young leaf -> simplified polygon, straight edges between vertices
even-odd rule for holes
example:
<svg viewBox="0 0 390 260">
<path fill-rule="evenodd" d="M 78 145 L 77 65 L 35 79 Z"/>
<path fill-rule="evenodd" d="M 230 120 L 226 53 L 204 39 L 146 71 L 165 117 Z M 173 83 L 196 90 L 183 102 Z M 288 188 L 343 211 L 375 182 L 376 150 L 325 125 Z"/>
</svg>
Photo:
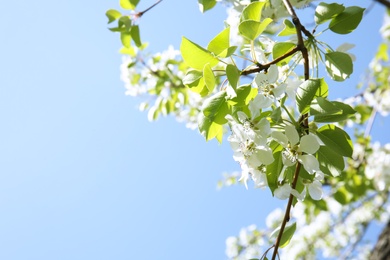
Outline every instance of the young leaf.
<svg viewBox="0 0 390 260">
<path fill-rule="evenodd" d="M 220 54 L 224 51 L 229 48 L 230 41 L 229 43 L 230 37 L 230 27 L 227 27 L 210 41 L 206 49 L 218 56 Z"/>
<path fill-rule="evenodd" d="M 136 46 L 139 47 L 143 44 L 141 43 L 139 27 L 138 25 L 134 25 L 133 27 L 132 25 L 132 28 L 130 32 L 132 38 Z"/>
<path fill-rule="evenodd" d="M 266 28 L 272 21 L 272 19 L 268 18 L 267 18 L 260 22 L 253 20 L 246 20 L 240 23 L 239 26 L 239 30 L 240 34 L 250 40 L 255 40 Z"/>
<path fill-rule="evenodd" d="M 213 8 L 216 4 L 216 0 L 198 0 L 199 8 L 202 13 L 203 13 Z"/>
<path fill-rule="evenodd" d="M 330 102 L 328 101 L 333 107 L 331 108 L 336 109 L 337 109 L 337 112 L 333 110 L 333 114 L 330 110 L 329 112 L 330 107 L 328 107 L 328 113 L 321 113 L 315 114 L 314 119 L 314 121 L 319 123 L 332 122 L 339 122 L 347 119 L 357 112 L 350 106 L 341 102 L 334 101 Z M 312 113 L 312 110 L 309 112 Z"/>
<path fill-rule="evenodd" d="M 281 56 L 295 47 L 296 47 L 296 44 L 289 42 L 279 42 L 275 44 L 272 50 L 273 59 L 279 58 Z M 292 56 L 290 56 L 277 63 L 281 65 L 283 64 L 286 64 L 291 60 Z"/>
<path fill-rule="evenodd" d="M 233 98 L 228 100 L 228 103 L 232 105 L 237 107 L 241 107 L 246 105 L 248 104 L 250 100 L 254 99 L 258 91 L 257 89 L 253 88 L 252 88 L 250 84 L 246 85 L 243 85 L 236 88 L 236 97 Z"/>
<path fill-rule="evenodd" d="M 320 147 L 317 153 L 317 158 L 320 165 L 320 170 L 324 173 L 330 176 L 334 176 L 335 177 L 340 175 L 343 170 L 344 170 L 345 166 L 344 160 L 342 156 L 336 153 L 330 148 L 326 146 L 320 146 Z"/>
<path fill-rule="evenodd" d="M 353 65 L 351 57 L 347 54 L 342 52 L 336 52 L 330 52 L 325 54 L 325 62 L 326 68 L 330 76 L 336 81 L 343 81 L 349 77 L 352 74 L 353 70 Z"/>
<path fill-rule="evenodd" d="M 296 29 L 294 25 L 290 20 L 286 19 L 285 19 L 283 23 L 284 23 L 285 27 L 284 28 L 278 35 L 279 36 L 284 36 L 295 35 L 296 33 Z"/>
<path fill-rule="evenodd" d="M 120 18 L 122 15 L 119 11 L 112 9 L 111 9 L 106 12 L 106 15 L 108 19 L 109 19 L 108 24 L 111 23 L 116 20 Z"/>
<path fill-rule="evenodd" d="M 262 9 L 265 3 L 266 2 L 262 2 L 256 1 L 257 2 L 253 2 L 243 9 L 243 11 L 241 17 L 241 21 L 252 20 L 256 21 L 260 21 Z"/>
<path fill-rule="evenodd" d="M 318 129 L 317 134 L 324 144 L 334 152 L 338 154 L 346 157 L 350 157 L 352 156 L 353 148 L 352 142 L 348 134 L 343 130 L 339 128 L 332 124 L 327 124 Z"/>
<path fill-rule="evenodd" d="M 214 90 L 215 84 L 216 83 L 215 76 L 209 64 L 206 64 L 204 67 L 203 72 L 203 76 L 205 84 L 209 92 L 212 92 Z"/>
<path fill-rule="evenodd" d="M 350 6 L 352 7 L 347 7 L 343 12 L 334 17 L 331 21 L 329 25 L 329 29 L 334 32 L 340 34 L 347 34 L 351 32 L 355 29 L 356 29 L 360 22 L 363 16 L 363 13 L 365 9 L 360 7 L 354 6 Z"/>
<path fill-rule="evenodd" d="M 322 97 L 326 98 L 328 94 L 328 87 L 324 79 L 310 79 L 306 81 L 305 81 L 301 84 L 297 90 L 296 96 L 296 100 L 298 108 L 301 114 L 303 114 L 309 112 L 309 108 L 314 98 L 318 97 Z"/>
<path fill-rule="evenodd" d="M 188 70 L 186 74 L 183 79 L 183 84 L 185 85 L 189 85 L 197 81 L 201 78 L 203 77 L 203 75 L 202 71 L 194 70 Z"/>
<path fill-rule="evenodd" d="M 278 177 L 280 173 L 284 166 L 283 163 L 282 158 L 281 151 L 276 151 L 278 152 L 274 152 L 273 157 L 274 155 L 274 162 L 266 166 L 266 170 L 267 180 L 269 187 L 273 195 L 275 189 L 278 187 Z"/>
<path fill-rule="evenodd" d="M 237 88 L 238 80 L 239 82 L 240 72 L 236 66 L 231 64 L 228 64 L 226 67 L 226 74 L 229 82 L 231 86 L 235 89 Z"/>
<path fill-rule="evenodd" d="M 208 141 L 214 138 L 218 138 L 217 139 L 220 143 L 222 142 L 223 132 L 223 126 L 212 121 L 201 113 L 200 112 L 198 119 L 198 127 L 201 134 L 205 137 L 206 141 Z"/>
<path fill-rule="evenodd" d="M 280 247 L 282 248 L 288 245 L 290 241 L 296 230 L 296 222 L 294 222 L 294 223 L 288 226 L 286 226 L 282 235 L 280 243 Z M 278 227 L 271 233 L 270 237 L 276 237 L 280 231 L 280 227 Z"/>
<path fill-rule="evenodd" d="M 335 3 L 328 4 L 323 2 L 320 2 L 315 11 L 315 23 L 318 25 L 323 23 L 344 11 L 345 7 L 342 5 Z"/>
<path fill-rule="evenodd" d="M 120 0 L 120 5 L 123 9 L 130 10 L 134 10 L 139 2 L 141 0 Z"/>
<path fill-rule="evenodd" d="M 204 64 L 205 66 L 208 62 L 212 68 L 213 67 L 218 64 L 219 60 L 208 51 L 184 37 L 182 37 L 182 40 L 180 48 L 181 53 L 184 60 L 187 64 L 189 66 L 192 68 L 199 70 L 203 70 Z"/>
<path fill-rule="evenodd" d="M 123 46 L 127 48 L 130 48 L 131 46 L 131 33 L 127 32 L 121 32 L 120 38 Z"/>
<path fill-rule="evenodd" d="M 310 115 L 318 116 L 319 115 L 332 115 L 341 114 L 342 112 L 342 110 L 336 107 L 336 106 L 326 99 L 321 97 L 317 97 L 316 100 L 316 102 L 311 105 L 310 108 Z"/>
<path fill-rule="evenodd" d="M 206 99 L 202 107 L 203 114 L 212 122 L 214 122 L 221 125 L 226 123 L 228 121 L 224 118 L 228 114 L 229 110 L 226 98 L 226 93 L 225 91 L 221 91 Z"/>
</svg>

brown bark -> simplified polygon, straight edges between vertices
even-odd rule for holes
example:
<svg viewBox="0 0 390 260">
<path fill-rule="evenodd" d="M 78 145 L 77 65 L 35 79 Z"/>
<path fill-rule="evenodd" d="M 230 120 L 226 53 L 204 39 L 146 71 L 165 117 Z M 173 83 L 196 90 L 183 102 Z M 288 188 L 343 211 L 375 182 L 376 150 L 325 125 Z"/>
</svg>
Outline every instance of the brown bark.
<svg viewBox="0 0 390 260">
<path fill-rule="evenodd" d="M 384 228 L 380 236 L 379 237 L 377 242 L 373 250 L 369 259 L 372 260 L 390 260 L 390 220 Z"/>
</svg>

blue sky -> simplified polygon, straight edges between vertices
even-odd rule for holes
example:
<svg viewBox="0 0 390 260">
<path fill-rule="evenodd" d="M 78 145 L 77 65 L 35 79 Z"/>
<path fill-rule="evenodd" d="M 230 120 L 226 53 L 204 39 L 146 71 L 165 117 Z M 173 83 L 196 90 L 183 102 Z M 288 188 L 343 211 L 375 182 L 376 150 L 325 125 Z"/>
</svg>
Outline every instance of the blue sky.
<svg viewBox="0 0 390 260">
<path fill-rule="evenodd" d="M 224 172 L 238 169 L 228 144 L 206 143 L 197 132 L 187 129 L 172 118 L 163 118 L 154 123 L 149 123 L 145 114 L 136 110 L 139 100 L 124 96 L 124 85 L 119 80 L 121 57 L 118 52 L 120 45 L 119 36 L 108 31 L 105 11 L 110 8 L 119 8 L 117 1 L 1 1 L 0 7 L 3 11 L 0 21 L 2 35 L 0 43 L 0 117 L 2 124 L 0 128 L 0 259 L 10 260 L 81 259 L 224 259 L 225 237 L 238 234 L 240 228 L 255 223 L 262 227 L 265 217 L 276 204 L 267 191 L 247 189 L 242 186 L 216 191 L 216 184 Z M 150 42 L 150 51 L 162 51 L 172 44 L 178 48 L 182 34 L 203 46 L 223 28 L 224 9 L 220 7 L 203 15 L 199 13 L 196 1 L 173 1 L 166 0 L 140 20 L 142 39 Z M 376 32 L 369 32 L 370 27 L 381 23 L 381 8 L 375 8 L 354 37 L 369 37 L 372 41 L 360 41 L 354 52 L 358 57 L 359 64 L 367 64 L 379 38 Z M 344 84 L 351 90 L 365 68 L 360 65 L 356 75 Z M 140 5 L 140 11 L 154 2 L 143 0 Z"/>
</svg>

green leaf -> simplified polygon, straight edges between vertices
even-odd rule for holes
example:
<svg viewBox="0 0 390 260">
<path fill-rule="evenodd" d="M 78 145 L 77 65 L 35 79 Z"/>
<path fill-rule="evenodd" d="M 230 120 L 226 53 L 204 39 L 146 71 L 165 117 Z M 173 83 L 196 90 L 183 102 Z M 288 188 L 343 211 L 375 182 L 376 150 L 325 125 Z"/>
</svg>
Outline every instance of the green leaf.
<svg viewBox="0 0 390 260">
<path fill-rule="evenodd" d="M 215 84 L 216 83 L 215 76 L 209 64 L 206 64 L 204 67 L 203 72 L 203 76 L 205 83 L 206 87 L 208 88 L 209 92 L 212 92 L 214 90 Z"/>
<path fill-rule="evenodd" d="M 317 97 L 315 102 L 310 106 L 310 115 L 319 116 L 342 114 L 342 110 L 336 107 L 336 106 L 326 99 L 322 97 Z"/>
<path fill-rule="evenodd" d="M 250 84 L 248 85 L 242 85 L 237 88 L 236 89 L 236 94 L 237 96 L 229 100 L 228 99 L 228 103 L 235 106 L 240 107 L 247 105 L 248 105 L 249 101 L 254 99 L 257 94 L 258 90 L 254 88 L 252 88 Z"/>
<path fill-rule="evenodd" d="M 280 245 L 278 245 L 282 248 L 288 245 L 290 241 L 296 230 L 296 222 L 294 222 L 294 223 L 288 226 L 286 226 L 284 230 L 280 241 Z M 271 233 L 270 237 L 276 237 L 276 236 L 280 231 L 280 227 L 278 227 Z"/>
<path fill-rule="evenodd" d="M 301 84 L 297 90 L 296 99 L 297 105 L 300 112 L 302 114 L 309 112 L 309 109 L 312 102 L 316 97 L 322 97 L 326 98 L 328 94 L 328 87 L 324 79 L 310 79 L 305 81 Z"/>
<path fill-rule="evenodd" d="M 238 46 L 230 46 L 230 47 L 226 49 L 219 54 L 218 55 L 219 57 L 224 58 L 229 57 L 236 51 L 237 47 Z"/>
<path fill-rule="evenodd" d="M 120 5 L 123 9 L 130 10 L 134 10 L 139 2 L 141 0 L 120 0 Z"/>
<path fill-rule="evenodd" d="M 235 89 L 237 88 L 238 83 L 240 76 L 240 72 L 236 66 L 231 64 L 228 64 L 226 67 L 226 74 L 229 82 L 231 86 Z"/>
<path fill-rule="evenodd" d="M 132 23 L 131 19 L 127 16 L 123 16 L 119 18 L 118 23 L 118 28 L 120 28 L 124 27 L 126 32 L 130 32 L 130 31 L 132 27 Z"/>
<path fill-rule="evenodd" d="M 318 129 L 317 134 L 324 144 L 334 152 L 340 155 L 347 157 L 351 157 L 353 152 L 353 147 L 352 142 L 348 134 L 343 130 L 339 128 L 332 124 L 327 124 Z"/>
<path fill-rule="evenodd" d="M 229 109 L 226 98 L 226 93 L 225 91 L 221 91 L 206 99 L 203 104 L 202 109 L 204 116 L 208 118 L 211 122 L 214 122 L 221 125 L 225 124 L 228 121 L 224 118 L 229 113 Z"/>
<path fill-rule="evenodd" d="M 273 58 L 274 60 L 280 57 L 286 53 L 287 52 L 296 47 L 296 44 L 289 42 L 277 42 L 274 46 L 272 52 Z M 278 62 L 277 64 L 280 65 L 286 64 L 291 60 L 292 56 L 292 55 Z"/>
<path fill-rule="evenodd" d="M 127 48 L 130 48 L 131 46 L 131 33 L 127 32 L 121 32 L 121 34 L 120 38 L 123 46 Z"/>
<path fill-rule="evenodd" d="M 274 155 L 274 162 L 269 165 L 266 166 L 266 170 L 267 180 L 269 187 L 273 195 L 275 189 L 278 187 L 278 178 L 280 173 L 284 166 L 282 159 L 281 151 L 276 151 L 278 152 L 274 152 L 273 157 Z"/>
<path fill-rule="evenodd" d="M 224 51 L 229 48 L 230 40 L 229 42 L 230 32 L 230 27 L 227 27 L 210 41 L 206 49 L 218 56 L 220 54 Z"/>
<path fill-rule="evenodd" d="M 318 25 L 323 23 L 331 19 L 345 10 L 345 7 L 342 5 L 335 3 L 328 4 L 323 2 L 321 2 L 317 7 L 315 11 L 315 23 Z"/>
<path fill-rule="evenodd" d="M 260 2 L 256 1 L 258 2 L 253 2 L 244 8 L 241 17 L 241 21 L 252 20 L 256 21 L 260 21 L 261 17 L 262 9 L 265 4 L 265 2 Z"/>
<path fill-rule="evenodd" d="M 334 32 L 340 34 L 347 34 L 351 32 L 355 29 L 356 29 L 360 22 L 363 16 L 363 13 L 365 9 L 360 7 L 354 6 L 350 6 L 352 7 L 347 7 L 343 12 L 334 17 L 331 21 L 329 25 L 329 29 Z"/>
<path fill-rule="evenodd" d="M 192 68 L 199 70 L 203 70 L 204 64 L 205 66 L 208 62 L 212 68 L 213 67 L 218 64 L 219 60 L 213 55 L 208 51 L 184 37 L 182 37 L 182 40 L 180 48 L 181 53 L 183 58 L 186 63 L 186 64 Z"/>
<path fill-rule="evenodd" d="M 239 26 L 239 30 L 240 34 L 250 40 L 255 40 L 266 28 L 272 21 L 272 19 L 268 18 L 267 18 L 260 22 L 253 20 L 246 20 L 240 23 Z"/>
<path fill-rule="evenodd" d="M 377 59 L 385 61 L 388 61 L 389 60 L 388 51 L 388 45 L 385 43 L 381 43 L 379 46 L 378 50 L 375 56 L 376 58 Z"/>
<path fill-rule="evenodd" d="M 112 9 L 111 9 L 106 12 L 106 15 L 108 19 L 109 19 L 108 24 L 111 23 L 116 20 L 120 18 L 122 15 L 119 11 Z"/>
<path fill-rule="evenodd" d="M 347 54 L 342 52 L 336 52 L 330 52 L 325 54 L 325 62 L 326 68 L 330 76 L 336 81 L 343 81 L 349 77 L 352 74 L 353 70 L 353 65 L 351 57 Z"/>
<path fill-rule="evenodd" d="M 317 153 L 317 158 L 319 162 L 320 166 L 320 170 L 324 173 L 330 176 L 335 176 L 333 177 L 340 175 L 343 170 L 344 170 L 345 166 L 344 160 L 342 156 L 336 153 L 330 148 L 326 146 L 320 146 L 320 147 Z"/>
<path fill-rule="evenodd" d="M 197 81 L 201 78 L 203 77 L 203 75 L 202 71 L 194 70 L 188 70 L 182 81 L 184 85 L 189 85 Z"/>
<path fill-rule="evenodd" d="M 216 4 L 216 0 L 198 0 L 199 6 L 200 11 L 203 13 L 213 8 Z"/>
<path fill-rule="evenodd" d="M 198 119 L 198 127 L 201 134 L 201 135 L 205 137 L 206 141 L 208 141 L 214 138 L 218 138 L 217 139 L 220 143 L 222 142 L 223 132 L 223 126 L 212 121 L 201 113 L 200 112 Z"/>
<path fill-rule="evenodd" d="M 345 120 L 349 118 L 354 114 L 357 112 L 350 106 L 341 102 L 336 101 L 332 101 L 331 104 L 334 108 L 340 111 L 341 112 L 334 113 L 322 114 L 318 114 L 314 116 L 314 121 L 317 122 L 321 123 L 330 122 L 339 122 Z"/>
<path fill-rule="evenodd" d="M 131 36 L 136 46 L 139 47 L 143 44 L 141 42 L 140 35 L 139 26 L 137 25 L 133 26 L 132 27 L 132 28 L 130 32 L 131 34 Z"/>
<path fill-rule="evenodd" d="M 296 33 L 296 29 L 294 25 L 290 20 L 286 19 L 285 19 L 283 23 L 284 23 L 285 27 L 284 28 L 278 35 L 279 36 L 284 36 L 295 35 Z"/>
</svg>

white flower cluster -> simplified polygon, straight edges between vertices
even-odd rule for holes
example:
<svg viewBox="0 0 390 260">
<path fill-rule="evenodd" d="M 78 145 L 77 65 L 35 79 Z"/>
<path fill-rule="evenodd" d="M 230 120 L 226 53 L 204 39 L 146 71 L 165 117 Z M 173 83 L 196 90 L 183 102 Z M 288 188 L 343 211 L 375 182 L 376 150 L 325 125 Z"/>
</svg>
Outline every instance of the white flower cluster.
<svg viewBox="0 0 390 260">
<path fill-rule="evenodd" d="M 281 98 L 285 95 L 286 85 L 283 81 L 279 82 L 279 73 L 277 65 L 271 65 L 267 73 L 258 73 L 254 80 L 254 87 L 258 89 L 258 95 L 249 103 L 250 117 L 240 110 L 237 114 L 238 120 L 234 119 L 231 115 L 227 116 L 232 132 L 228 139 L 234 152 L 233 159 L 241 164 L 242 174 L 240 179 L 244 182 L 247 188 L 247 182 L 251 176 L 257 187 L 267 187 L 266 166 L 271 164 L 274 160 L 272 151 L 269 145 L 272 139 L 277 142 L 283 147 L 283 163 L 284 167 L 279 177 L 279 181 L 282 185 L 275 190 L 274 195 L 281 199 L 286 199 L 292 194 L 302 201 L 306 197 L 306 188 L 312 198 L 318 200 L 322 198 L 322 187 L 321 182 L 324 177 L 323 173 L 319 170 L 319 164 L 314 154 L 318 151 L 320 144 L 317 137 L 311 133 L 300 137 L 294 125 L 285 125 L 284 132 L 272 130 L 268 119 L 264 117 L 258 120 L 261 110 L 268 109 Z M 314 175 L 314 179 L 306 183 L 306 187 L 301 194 L 291 188 L 290 183 L 285 182 L 284 170 L 288 167 L 296 164 L 297 162 L 301 163 L 307 172 Z"/>
<path fill-rule="evenodd" d="M 367 178 L 372 180 L 376 188 L 380 191 L 390 191 L 390 143 L 388 143 L 383 146 L 379 145 L 381 144 L 377 142 L 372 145 L 372 153 L 368 156 L 367 161 L 366 169 L 365 170 L 365 174 Z"/>
</svg>

